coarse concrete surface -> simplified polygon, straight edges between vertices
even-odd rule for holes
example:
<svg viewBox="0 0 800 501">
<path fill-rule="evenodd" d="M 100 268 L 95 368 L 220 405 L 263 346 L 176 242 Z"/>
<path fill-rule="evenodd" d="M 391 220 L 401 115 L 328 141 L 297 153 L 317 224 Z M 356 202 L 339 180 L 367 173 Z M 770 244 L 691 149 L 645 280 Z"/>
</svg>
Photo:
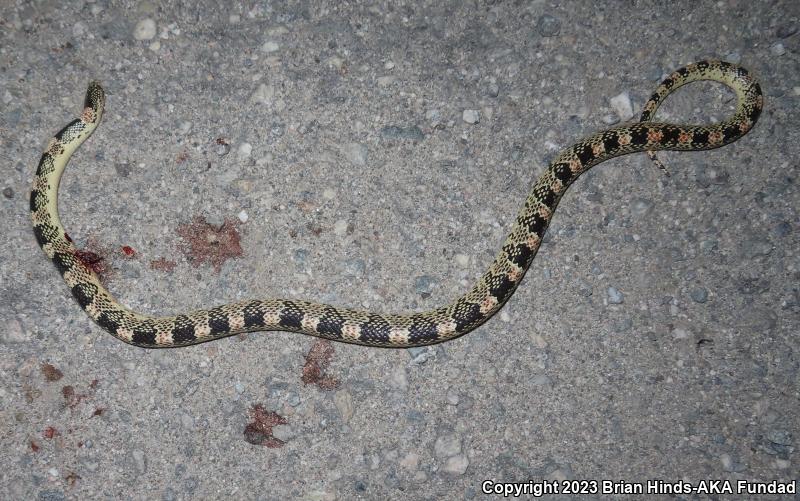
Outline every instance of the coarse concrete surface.
<svg viewBox="0 0 800 501">
<path fill-rule="evenodd" d="M 798 205 L 800 4 L 794 1 L 483 1 L 361 2 L 320 1 L 174 2 L 5 0 L 0 7 L 0 229 L 0 499 L 147 499 L 482 499 L 483 481 L 552 482 L 586 479 L 589 492 L 602 480 L 688 482 L 736 480 L 793 482 L 798 478 L 800 261 Z M 762 82 L 766 105 L 758 125 L 740 141 L 715 151 L 660 154 L 673 175 L 666 177 L 641 153 L 608 161 L 580 178 L 563 198 L 544 243 L 521 287 L 496 317 L 461 339 L 420 350 L 391 350 L 322 343 L 294 333 L 255 333 L 182 349 L 149 351 L 118 342 L 89 320 L 34 240 L 28 211 L 28 193 L 35 165 L 49 138 L 79 112 L 88 80 L 100 79 L 109 93 L 105 121 L 72 160 L 61 187 L 61 218 L 76 244 L 104 268 L 109 289 L 134 310 L 165 315 L 247 298 L 289 297 L 389 312 L 407 312 L 439 306 L 466 290 L 491 262 L 532 184 L 558 150 L 593 132 L 633 118 L 666 73 L 701 58 L 721 58 L 747 66 Z M 699 123 L 724 119 L 736 104 L 733 94 L 719 84 L 692 84 L 667 100 L 659 119 Z M 774 499 L 776 495 L 678 493 L 673 499 Z M 584 499 L 637 499 L 597 491 Z"/>
</svg>

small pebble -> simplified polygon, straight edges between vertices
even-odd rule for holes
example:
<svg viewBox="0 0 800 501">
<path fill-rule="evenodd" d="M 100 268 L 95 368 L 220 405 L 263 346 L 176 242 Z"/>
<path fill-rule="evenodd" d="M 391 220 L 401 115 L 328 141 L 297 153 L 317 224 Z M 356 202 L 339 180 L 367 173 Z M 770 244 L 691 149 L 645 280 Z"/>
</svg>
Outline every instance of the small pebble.
<svg viewBox="0 0 800 501">
<path fill-rule="evenodd" d="M 377 77 L 376 82 L 378 86 L 384 88 L 389 86 L 395 81 L 395 77 L 390 75 L 385 76 Z"/>
<path fill-rule="evenodd" d="M 271 104 L 275 92 L 274 87 L 263 83 L 258 86 L 258 87 L 251 97 L 252 100 L 257 104 Z"/>
<path fill-rule="evenodd" d="M 3 104 L 9 104 L 14 98 L 10 91 L 6 90 L 5 90 L 2 98 Z"/>
<path fill-rule="evenodd" d="M 672 335 L 674 339 L 685 339 L 689 337 L 690 336 L 690 332 L 680 327 L 677 327 L 672 330 Z"/>
<path fill-rule="evenodd" d="M 81 38 L 82 37 L 86 34 L 87 28 L 87 27 L 84 23 L 79 21 L 73 25 L 72 32 L 73 36 L 77 38 Z"/>
<path fill-rule="evenodd" d="M 286 401 L 290 406 L 295 407 L 299 405 L 301 401 L 299 394 L 293 391 L 290 391 L 286 396 Z"/>
<path fill-rule="evenodd" d="M 245 142 L 241 144 L 240 144 L 238 148 L 238 156 L 241 158 L 246 158 L 250 156 L 252 151 L 252 146 L 249 142 Z"/>
<path fill-rule="evenodd" d="M 782 39 L 787 38 L 797 33 L 798 29 L 798 24 L 790 22 L 780 25 L 776 32 L 777 37 Z"/>
<path fill-rule="evenodd" d="M 442 435 L 437 438 L 434 444 L 434 452 L 437 458 L 445 458 L 453 456 L 462 452 L 461 438 L 457 435 L 451 432 L 450 434 Z"/>
<path fill-rule="evenodd" d="M 561 21 L 557 18 L 548 14 L 544 14 L 538 18 L 536 25 L 537 31 L 544 37 L 552 37 L 559 34 L 561 25 Z"/>
<path fill-rule="evenodd" d="M 431 276 L 426 275 L 422 275 L 415 278 L 415 291 L 419 294 L 425 297 L 429 296 L 433 289 L 433 287 L 436 282 L 435 278 Z"/>
<path fill-rule="evenodd" d="M 419 455 L 411 452 L 409 452 L 399 461 L 399 465 L 403 468 L 412 471 L 416 470 L 418 467 L 420 458 Z"/>
<path fill-rule="evenodd" d="M 441 118 L 441 112 L 437 109 L 429 109 L 428 111 L 427 109 L 425 116 L 426 120 L 427 120 L 433 124 L 437 124 L 440 122 Z"/>
<path fill-rule="evenodd" d="M 458 405 L 460 399 L 458 391 L 453 388 L 449 388 L 446 395 L 446 399 L 448 403 L 449 404 L 454 406 Z"/>
<path fill-rule="evenodd" d="M 334 233 L 339 236 L 342 236 L 346 234 L 347 230 L 347 222 L 343 220 L 339 220 L 335 222 L 334 227 Z"/>
<path fill-rule="evenodd" d="M 405 368 L 401 366 L 399 367 L 391 374 L 389 384 L 394 388 L 399 390 L 404 391 L 408 388 L 408 380 Z"/>
<path fill-rule="evenodd" d="M 352 394 L 346 390 L 339 390 L 334 395 L 334 403 L 339 411 L 343 422 L 347 423 L 353 415 L 354 411 L 354 404 Z"/>
<path fill-rule="evenodd" d="M 239 212 L 237 216 L 239 220 L 243 223 L 246 223 L 249 217 L 246 211 L 244 210 L 243 210 Z"/>
<path fill-rule="evenodd" d="M 147 48 L 153 52 L 158 52 L 161 47 L 161 42 L 158 40 L 153 41 Z"/>
<path fill-rule="evenodd" d="M 237 24 L 240 20 L 240 16 L 237 14 L 232 14 L 230 15 L 229 16 L 229 21 L 228 19 L 229 24 Z"/>
<path fill-rule="evenodd" d="M 2 191 L 4 197 L 8 199 L 12 199 L 14 196 L 14 192 L 13 188 L 9 187 L 5 187 Z"/>
<path fill-rule="evenodd" d="M 783 44 L 781 43 L 774 43 L 770 48 L 770 52 L 775 56 L 781 56 L 785 54 L 786 50 Z"/>
<path fill-rule="evenodd" d="M 223 156 L 227 155 L 230 151 L 230 149 L 231 149 L 229 144 L 222 142 L 224 143 L 217 143 L 215 150 L 216 152 L 219 156 Z"/>
<path fill-rule="evenodd" d="M 480 115 L 478 110 L 467 109 L 462 112 L 462 120 L 467 123 L 472 124 L 477 124 L 480 119 Z"/>
<path fill-rule="evenodd" d="M 463 475 L 467 469 L 469 465 L 469 460 L 465 454 L 460 454 L 455 456 L 448 458 L 444 466 L 443 470 L 449 473 L 459 475 Z"/>
<path fill-rule="evenodd" d="M 420 141 L 424 139 L 424 134 L 418 126 L 412 125 L 414 126 L 403 127 L 395 125 L 390 125 L 382 128 L 380 132 L 381 136 L 387 139 L 408 139 L 414 141 Z"/>
<path fill-rule="evenodd" d="M 272 436 L 277 439 L 286 442 L 288 441 L 296 435 L 295 430 L 289 425 L 277 425 L 272 428 Z"/>
<path fill-rule="evenodd" d="M 618 115 L 614 113 L 608 113 L 601 118 L 604 124 L 609 125 L 613 125 L 620 122 L 620 119 Z"/>
<path fill-rule="evenodd" d="M 147 463 L 144 451 L 138 449 L 132 450 L 132 455 L 136 469 L 140 473 L 146 472 L 147 468 Z"/>
<path fill-rule="evenodd" d="M 724 470 L 730 472 L 740 472 L 746 469 L 744 465 L 727 453 L 720 454 L 720 460 L 722 464 Z"/>
<path fill-rule="evenodd" d="M 345 155 L 352 164 L 362 166 L 367 164 L 368 149 L 367 146 L 359 143 L 348 143 L 343 149 Z"/>
<path fill-rule="evenodd" d="M 469 262 L 469 256 L 468 256 L 464 254 L 456 254 L 455 256 L 455 260 L 457 265 L 464 268 L 468 266 Z"/>
<path fill-rule="evenodd" d="M 366 270 L 366 264 L 364 260 L 360 258 L 351 258 L 345 261 L 345 273 L 350 276 L 358 277 L 363 276 Z"/>
<path fill-rule="evenodd" d="M 280 47 L 278 43 L 273 41 L 267 41 L 262 45 L 261 50 L 265 52 L 270 53 L 278 51 Z"/>
<path fill-rule="evenodd" d="M 391 61 L 387 61 L 384 65 L 384 68 L 388 70 L 392 70 L 395 66 L 395 63 Z"/>
<path fill-rule="evenodd" d="M 690 293 L 690 297 L 697 303 L 705 303 L 708 298 L 708 291 L 704 288 L 698 287 L 693 289 Z"/>
<path fill-rule="evenodd" d="M 619 118 L 623 121 L 627 121 L 633 117 L 633 109 L 629 94 L 625 91 L 616 96 L 615 96 L 610 99 L 610 104 Z"/>
<path fill-rule="evenodd" d="M 432 354 L 433 353 L 429 347 L 412 347 L 407 350 L 412 359 L 412 362 L 419 364 L 425 363 Z"/>
<path fill-rule="evenodd" d="M 607 292 L 609 300 L 609 303 L 614 304 L 620 304 L 624 302 L 624 295 L 618 290 L 614 287 L 608 287 Z"/>
<path fill-rule="evenodd" d="M 135 27 L 133 35 L 136 40 L 150 40 L 154 38 L 156 34 L 156 25 L 155 21 L 149 18 L 147 18 L 138 22 Z"/>
</svg>

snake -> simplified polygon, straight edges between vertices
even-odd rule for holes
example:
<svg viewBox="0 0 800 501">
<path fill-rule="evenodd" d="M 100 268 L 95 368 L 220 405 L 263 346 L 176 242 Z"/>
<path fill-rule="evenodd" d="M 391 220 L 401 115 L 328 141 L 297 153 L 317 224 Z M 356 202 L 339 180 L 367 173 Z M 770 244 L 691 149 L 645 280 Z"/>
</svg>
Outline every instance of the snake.
<svg viewBox="0 0 800 501">
<path fill-rule="evenodd" d="M 559 152 L 533 185 L 500 250 L 488 268 L 467 292 L 445 305 L 431 310 L 406 314 L 390 314 L 340 307 L 297 299 L 246 300 L 171 316 L 156 317 L 136 312 L 123 305 L 109 292 L 63 228 L 58 213 L 58 188 L 65 168 L 72 154 L 92 134 L 102 118 L 106 100 L 103 88 L 96 80 L 89 84 L 81 114 L 57 133 L 50 141 L 37 166 L 29 199 L 34 234 L 45 255 L 52 261 L 80 306 L 98 325 L 123 342 L 143 348 L 182 347 L 251 331 L 289 331 L 340 342 L 369 346 L 405 348 L 425 346 L 454 339 L 471 331 L 490 319 L 513 295 L 533 261 L 556 208 L 569 186 L 591 167 L 621 155 L 645 151 L 657 163 L 655 152 L 661 150 L 709 150 L 734 142 L 753 128 L 763 108 L 763 97 L 759 83 L 749 71 L 739 65 L 719 60 L 702 60 L 677 69 L 663 80 L 643 107 L 639 121 L 624 123 L 592 134 Z M 705 125 L 686 125 L 652 121 L 655 112 L 667 96 L 685 84 L 703 80 L 722 83 L 734 92 L 737 100 L 734 114 L 723 121 Z"/>
</svg>

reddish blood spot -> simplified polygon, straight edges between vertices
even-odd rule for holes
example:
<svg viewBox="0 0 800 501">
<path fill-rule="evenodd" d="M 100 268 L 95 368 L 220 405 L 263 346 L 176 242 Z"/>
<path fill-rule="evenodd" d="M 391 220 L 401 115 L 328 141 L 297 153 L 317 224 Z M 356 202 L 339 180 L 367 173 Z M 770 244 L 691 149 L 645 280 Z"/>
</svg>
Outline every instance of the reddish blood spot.
<svg viewBox="0 0 800 501">
<path fill-rule="evenodd" d="M 51 426 L 46 428 L 43 432 L 43 437 L 47 439 L 51 439 L 55 437 L 60 435 L 60 434 L 57 429 Z M 38 451 L 38 447 L 37 445 L 37 449 Z"/>
<path fill-rule="evenodd" d="M 97 379 L 93 379 L 90 383 L 90 388 L 94 389 L 98 386 L 99 380 Z"/>
<path fill-rule="evenodd" d="M 41 365 L 41 370 L 44 376 L 46 381 L 51 382 L 58 381 L 63 377 L 63 373 L 58 369 L 49 363 L 45 363 Z"/>
<path fill-rule="evenodd" d="M 97 274 L 105 273 L 106 269 L 104 262 L 104 258 L 95 252 L 84 250 L 76 250 L 75 255 L 78 260 L 88 268 Z"/>
<path fill-rule="evenodd" d="M 250 409 L 250 414 L 253 421 L 247 425 L 244 431 L 245 440 L 254 445 L 260 445 L 271 448 L 277 448 L 281 447 L 286 443 L 272 436 L 272 428 L 277 425 L 288 423 L 283 417 L 272 411 L 267 411 L 261 404 L 256 404 Z"/>
<path fill-rule="evenodd" d="M 301 379 L 304 384 L 315 384 L 324 390 L 331 390 L 339 387 L 339 381 L 331 376 L 324 374 L 330 363 L 335 350 L 331 342 L 326 340 L 318 339 L 314 343 L 306 356 Z"/>
<path fill-rule="evenodd" d="M 185 255 L 196 265 L 208 262 L 214 267 L 215 272 L 219 273 L 224 262 L 229 259 L 242 256 L 243 252 L 240 242 L 240 235 L 237 229 L 238 223 L 228 219 L 218 228 L 210 224 L 202 217 L 195 217 L 192 222 L 181 226 L 176 231 L 186 243 L 182 249 Z"/>
<path fill-rule="evenodd" d="M 167 272 L 173 271 L 176 266 L 176 262 L 168 260 L 162 257 L 157 259 L 150 262 L 150 266 L 152 269 Z"/>
<path fill-rule="evenodd" d="M 69 487 L 73 487 L 77 481 L 78 480 L 82 478 L 74 472 L 70 472 L 65 478 L 65 481 L 68 483 Z"/>
<path fill-rule="evenodd" d="M 40 447 L 32 439 L 30 442 L 30 449 L 35 453 L 39 451 Z"/>
<path fill-rule="evenodd" d="M 135 251 L 132 247 L 125 245 L 126 246 L 122 246 L 121 250 L 127 257 L 131 257 L 135 256 L 136 252 Z"/>
<path fill-rule="evenodd" d="M 101 407 L 97 407 L 94 411 L 92 415 L 92 417 L 96 416 L 100 416 L 104 413 L 105 409 Z"/>
<path fill-rule="evenodd" d="M 65 406 L 71 408 L 75 408 L 80 402 L 86 398 L 86 394 L 77 394 L 73 386 L 67 385 L 62 388 L 62 394 L 65 401 Z"/>
</svg>

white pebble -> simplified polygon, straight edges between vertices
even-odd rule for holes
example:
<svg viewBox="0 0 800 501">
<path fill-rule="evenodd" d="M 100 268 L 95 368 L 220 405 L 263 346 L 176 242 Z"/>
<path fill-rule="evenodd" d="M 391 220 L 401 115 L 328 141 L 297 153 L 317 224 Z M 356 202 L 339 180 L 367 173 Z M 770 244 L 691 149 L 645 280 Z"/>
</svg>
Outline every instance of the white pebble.
<svg viewBox="0 0 800 501">
<path fill-rule="evenodd" d="M 238 148 L 238 156 L 241 158 L 246 158 L 250 156 L 252 151 L 252 145 L 249 143 L 245 142 L 241 144 L 240 144 Z"/>
<path fill-rule="evenodd" d="M 610 99 L 610 104 L 622 121 L 631 119 L 633 116 L 633 107 L 628 92 L 626 91 Z"/>
<path fill-rule="evenodd" d="M 252 96 L 253 101 L 258 104 L 270 104 L 274 96 L 275 91 L 273 86 L 262 83 L 259 86 Z"/>
<path fill-rule="evenodd" d="M 399 465 L 403 468 L 408 470 L 415 471 L 418 467 L 420 458 L 418 454 L 412 452 L 408 452 L 406 456 L 399 461 Z"/>
<path fill-rule="evenodd" d="M 2 98 L 3 104 L 9 104 L 14 99 L 12 94 L 7 90 L 5 90 L 5 91 Z"/>
<path fill-rule="evenodd" d="M 685 339 L 689 337 L 690 333 L 685 329 L 678 327 L 674 329 L 673 328 L 672 335 L 674 339 Z"/>
<path fill-rule="evenodd" d="M 269 53 L 278 51 L 280 47 L 278 43 L 273 41 L 267 41 L 261 47 L 262 51 Z"/>
<path fill-rule="evenodd" d="M 328 200 L 333 200 L 336 196 L 336 192 L 334 189 L 330 188 L 326 188 L 323 192 L 323 197 Z"/>
<path fill-rule="evenodd" d="M 350 162 L 356 165 L 365 165 L 367 162 L 368 149 L 367 146 L 359 143 L 349 143 L 344 147 L 344 151 L 345 155 Z"/>
<path fill-rule="evenodd" d="M 395 67 L 395 63 L 391 61 L 387 61 L 384 65 L 384 68 L 388 70 L 390 70 L 394 68 Z"/>
<path fill-rule="evenodd" d="M 339 220 L 335 222 L 334 227 L 334 233 L 339 236 L 342 236 L 346 234 L 347 228 L 347 222 L 343 220 Z"/>
<path fill-rule="evenodd" d="M 399 390 L 404 391 L 408 388 L 408 380 L 405 368 L 401 366 L 399 367 L 391 374 L 389 384 L 393 387 Z"/>
<path fill-rule="evenodd" d="M 161 46 L 161 42 L 158 40 L 157 40 L 153 42 L 147 47 L 152 51 L 157 53 Z"/>
<path fill-rule="evenodd" d="M 771 53 L 776 56 L 780 56 L 784 55 L 786 51 L 784 45 L 781 43 L 774 43 L 770 48 Z"/>
<path fill-rule="evenodd" d="M 468 256 L 464 254 L 456 254 L 455 256 L 455 260 L 457 264 L 461 267 L 467 267 L 469 263 L 469 256 Z"/>
<path fill-rule="evenodd" d="M 327 63 L 332 66 L 338 69 L 342 69 L 344 64 L 344 60 L 341 58 L 337 56 L 331 56 L 331 57 L 327 59 Z"/>
<path fill-rule="evenodd" d="M 480 114 L 478 110 L 467 109 L 462 112 L 462 120 L 467 123 L 472 124 L 477 124 L 480 120 Z"/>
<path fill-rule="evenodd" d="M 81 23 L 80 21 L 73 25 L 72 31 L 73 35 L 74 36 L 78 38 L 82 37 L 86 34 L 87 30 L 87 26 L 82 22 Z"/>
<path fill-rule="evenodd" d="M 460 454 L 455 456 L 448 458 L 443 469 L 446 472 L 459 475 L 463 475 L 467 469 L 469 465 L 469 460 L 466 455 Z"/>
<path fill-rule="evenodd" d="M 247 222 L 247 221 L 249 217 L 246 211 L 244 210 L 243 210 L 239 212 L 237 216 L 239 220 L 243 223 Z"/>
<path fill-rule="evenodd" d="M 382 76 L 377 78 L 377 85 L 380 87 L 387 87 L 393 83 L 395 79 L 393 76 Z"/>
<path fill-rule="evenodd" d="M 150 40 L 154 38 L 156 34 L 156 25 L 155 21 L 149 18 L 147 18 L 138 22 L 134 30 L 133 36 L 137 40 Z"/>
<path fill-rule="evenodd" d="M 229 24 L 235 24 L 239 22 L 240 20 L 240 16 L 237 14 L 233 14 L 229 15 Z"/>
</svg>

